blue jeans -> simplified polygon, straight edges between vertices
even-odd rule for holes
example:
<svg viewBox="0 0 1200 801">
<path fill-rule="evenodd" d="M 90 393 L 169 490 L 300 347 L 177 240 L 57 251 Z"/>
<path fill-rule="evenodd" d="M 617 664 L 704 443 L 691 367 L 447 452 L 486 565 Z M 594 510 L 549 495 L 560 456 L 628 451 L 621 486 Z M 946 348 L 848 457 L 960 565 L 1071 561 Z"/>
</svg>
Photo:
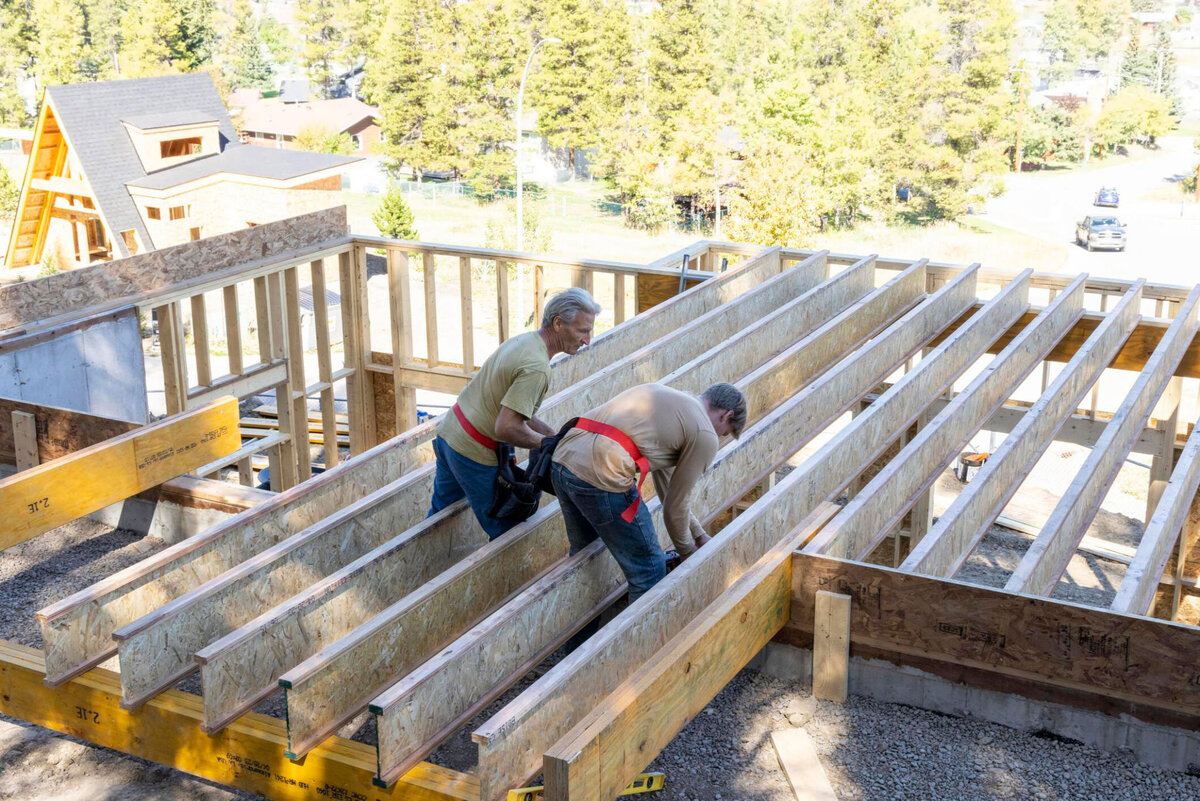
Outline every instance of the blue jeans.
<svg viewBox="0 0 1200 801">
<path fill-rule="evenodd" d="M 429 517 L 465 497 L 484 531 L 493 540 L 517 524 L 488 516 L 493 500 L 493 489 L 498 466 L 478 463 L 458 453 L 439 436 L 432 442 L 436 458 L 436 469 L 431 507 L 427 515 Z"/>
<path fill-rule="evenodd" d="M 636 485 L 625 492 L 610 492 L 599 489 L 579 478 L 563 465 L 555 462 L 551 468 L 551 478 L 563 515 L 572 555 L 599 537 L 607 547 L 625 574 L 629 587 L 629 602 L 633 603 L 666 575 L 665 558 L 644 502 L 639 501 L 636 515 L 632 523 L 626 522 L 620 515 L 639 497 Z"/>
</svg>

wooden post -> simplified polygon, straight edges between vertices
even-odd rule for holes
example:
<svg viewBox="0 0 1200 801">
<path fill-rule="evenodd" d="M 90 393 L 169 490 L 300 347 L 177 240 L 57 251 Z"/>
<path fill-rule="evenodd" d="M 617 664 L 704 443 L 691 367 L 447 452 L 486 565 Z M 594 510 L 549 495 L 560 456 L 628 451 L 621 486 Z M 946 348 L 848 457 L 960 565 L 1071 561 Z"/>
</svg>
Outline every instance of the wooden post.
<svg viewBox="0 0 1200 801">
<path fill-rule="evenodd" d="M 254 279 L 254 289 L 256 313 L 257 335 L 260 363 L 266 363 L 270 361 L 270 317 L 267 299 L 267 285 L 265 276 L 261 276 Z"/>
<path fill-rule="evenodd" d="M 395 430 L 398 435 L 416 425 L 417 412 L 416 408 L 415 389 L 403 382 L 403 368 L 412 362 L 412 329 L 411 290 L 408 253 L 390 248 L 387 253 L 389 293 L 391 312 L 391 329 L 393 360 L 393 377 Z M 425 281 L 428 282 L 428 266 Z"/>
<path fill-rule="evenodd" d="M 182 322 L 177 302 L 171 302 L 157 309 L 166 408 L 168 414 L 176 414 L 186 409 L 187 405 L 186 397 L 188 384 L 185 346 Z"/>
<path fill-rule="evenodd" d="M 430 368 L 436 368 L 440 361 L 438 342 L 438 327 L 436 297 L 436 260 L 433 253 L 426 251 L 423 255 L 424 288 L 427 353 L 427 363 Z"/>
<path fill-rule="evenodd" d="M 614 273 L 614 325 L 619 325 L 625 321 L 626 308 L 626 294 L 625 281 L 626 277 L 624 273 Z"/>
<path fill-rule="evenodd" d="M 27 412 L 14 410 L 11 414 L 16 466 L 17 471 L 24 471 L 36 466 L 40 463 L 37 441 L 35 416 Z"/>
<path fill-rule="evenodd" d="M 367 305 L 366 249 L 362 246 L 354 246 L 339 254 L 340 283 L 342 294 L 343 343 L 345 366 L 354 371 L 346 377 L 351 455 L 355 455 L 371 447 L 375 440 L 374 411 L 374 396 L 367 368 L 371 346 L 369 312 Z"/>
<path fill-rule="evenodd" d="M 462 352 L 463 374 L 469 376 L 473 374 L 475 367 L 474 346 L 473 337 L 474 333 L 471 258 L 464 255 L 459 261 L 460 297 L 461 319 Z"/>
<path fill-rule="evenodd" d="M 312 289 L 316 346 L 318 358 L 318 379 L 322 387 L 319 398 L 324 448 L 324 462 L 327 470 L 340 463 L 337 434 L 337 419 L 334 389 L 332 383 L 332 368 L 330 346 L 326 279 L 323 259 L 316 259 L 310 263 L 310 277 Z"/>
<path fill-rule="evenodd" d="M 301 482 L 311 477 L 311 455 L 308 431 L 308 414 L 303 339 L 300 319 L 298 267 L 291 267 L 284 271 L 283 278 L 286 312 L 285 318 L 288 367 L 288 401 L 292 407 L 292 419 L 296 458 L 297 480 Z"/>
<path fill-rule="evenodd" d="M 242 349 L 241 328 L 236 284 L 232 284 L 223 288 L 223 307 L 225 322 L 227 348 L 228 370 L 231 375 L 241 375 L 244 369 L 244 363 Z"/>
<path fill-rule="evenodd" d="M 498 310 L 498 339 L 501 344 L 510 337 L 509 280 L 508 271 L 510 262 L 496 261 L 497 306 Z"/>
<path fill-rule="evenodd" d="M 814 697 L 843 703 L 847 697 L 848 685 L 851 596 L 821 590 L 816 592 L 814 630 L 812 693 Z"/>
<path fill-rule="evenodd" d="M 285 359 L 288 363 L 288 379 L 274 386 L 280 432 L 287 434 L 289 439 L 277 447 L 278 463 L 270 466 L 272 489 L 278 491 L 287 489 L 297 484 L 297 448 L 307 448 L 307 420 L 296 420 L 291 395 L 293 363 L 289 356 L 287 309 L 284 284 L 280 274 L 276 272 L 266 276 L 269 325 L 270 361 Z"/>
<path fill-rule="evenodd" d="M 190 297 L 193 342 L 195 353 L 197 385 L 201 387 L 209 387 L 212 383 L 211 363 L 207 322 L 207 312 L 203 293 Z"/>
</svg>

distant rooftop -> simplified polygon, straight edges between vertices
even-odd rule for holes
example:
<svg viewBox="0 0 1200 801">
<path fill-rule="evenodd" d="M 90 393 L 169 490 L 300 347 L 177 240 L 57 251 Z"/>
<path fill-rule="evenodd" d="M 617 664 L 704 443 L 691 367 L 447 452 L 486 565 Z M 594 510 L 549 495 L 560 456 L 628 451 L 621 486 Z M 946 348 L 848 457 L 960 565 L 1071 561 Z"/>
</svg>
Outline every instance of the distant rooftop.
<svg viewBox="0 0 1200 801">
<path fill-rule="evenodd" d="M 240 130 L 281 135 L 296 136 L 300 131 L 310 127 L 324 128 L 340 133 L 348 130 L 365 119 L 373 119 L 379 114 L 379 109 L 353 98 L 338 98 L 297 103 L 286 103 L 268 99 L 250 103 L 244 106 L 239 121 Z"/>
</svg>

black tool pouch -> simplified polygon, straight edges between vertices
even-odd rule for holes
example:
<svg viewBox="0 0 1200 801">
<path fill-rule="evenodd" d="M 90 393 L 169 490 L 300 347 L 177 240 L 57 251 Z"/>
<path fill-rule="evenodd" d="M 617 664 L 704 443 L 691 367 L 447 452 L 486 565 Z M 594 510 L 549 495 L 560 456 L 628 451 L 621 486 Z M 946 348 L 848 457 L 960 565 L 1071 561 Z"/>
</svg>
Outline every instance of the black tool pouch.
<svg viewBox="0 0 1200 801">
<path fill-rule="evenodd" d="M 491 517 L 514 522 L 521 522 L 532 516 L 538 508 L 541 492 L 529 479 L 525 470 L 516 464 L 514 447 L 506 443 L 501 443 L 496 450 L 498 462 L 498 469 L 493 490 L 493 502 L 488 514 Z"/>
<path fill-rule="evenodd" d="M 527 480 L 543 492 L 555 495 L 550 476 L 550 471 L 553 460 L 554 451 L 561 440 L 576 424 L 579 418 L 575 417 L 566 422 L 555 435 L 543 438 L 539 447 L 530 451 L 526 469 Z"/>
</svg>

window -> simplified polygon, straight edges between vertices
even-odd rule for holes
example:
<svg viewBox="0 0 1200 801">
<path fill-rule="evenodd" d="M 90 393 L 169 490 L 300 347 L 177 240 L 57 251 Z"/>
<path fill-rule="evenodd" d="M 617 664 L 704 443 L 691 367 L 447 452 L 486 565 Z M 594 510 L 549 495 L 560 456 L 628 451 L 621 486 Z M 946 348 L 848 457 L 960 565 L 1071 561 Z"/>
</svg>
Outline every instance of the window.
<svg viewBox="0 0 1200 801">
<path fill-rule="evenodd" d="M 201 239 L 201 227 L 192 227 L 190 230 L 190 240 L 195 241 Z"/>
<path fill-rule="evenodd" d="M 188 206 L 175 206 L 169 208 L 169 219 L 173 221 L 183 219 L 188 216 Z"/>
<path fill-rule="evenodd" d="M 155 220 L 161 220 L 161 212 L 159 207 L 147 206 L 146 209 L 146 215 L 148 219 Z"/>
<path fill-rule="evenodd" d="M 160 154 L 162 158 L 201 154 L 201 137 L 188 137 L 186 138 L 168 140 L 160 142 Z"/>
<path fill-rule="evenodd" d="M 136 235 L 134 230 L 130 229 L 121 231 L 121 236 L 127 251 L 130 255 L 134 255 L 139 252 Z"/>
</svg>

